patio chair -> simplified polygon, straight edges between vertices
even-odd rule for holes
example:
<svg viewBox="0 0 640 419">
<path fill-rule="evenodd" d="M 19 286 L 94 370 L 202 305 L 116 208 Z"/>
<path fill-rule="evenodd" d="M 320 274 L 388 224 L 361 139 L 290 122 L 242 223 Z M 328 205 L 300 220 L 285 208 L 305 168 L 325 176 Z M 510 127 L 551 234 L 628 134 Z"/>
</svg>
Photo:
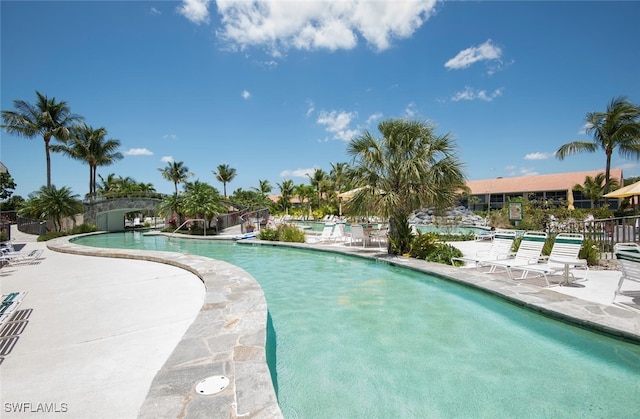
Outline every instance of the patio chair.
<svg viewBox="0 0 640 419">
<path fill-rule="evenodd" d="M 330 237 L 330 241 L 335 243 L 338 242 L 342 242 L 346 241 L 347 238 L 345 230 L 345 226 L 343 223 L 340 223 L 336 224 Z"/>
<path fill-rule="evenodd" d="M 27 253 L 23 252 L 11 252 L 3 254 L 0 258 L 0 262 L 3 266 L 5 264 L 9 265 L 28 264 L 32 264 L 39 259 L 43 252 L 40 248 Z"/>
<path fill-rule="evenodd" d="M 473 263 L 476 267 L 480 267 L 483 263 L 487 263 L 498 260 L 505 259 L 515 254 L 511 250 L 516 234 L 514 231 L 501 231 L 495 233 L 491 246 L 488 250 L 482 250 L 477 252 L 475 256 L 471 256 L 455 257 L 451 259 L 453 264 L 454 261 L 460 261 L 466 263 Z"/>
<path fill-rule="evenodd" d="M 367 242 L 370 240 L 370 237 L 364 233 L 364 229 L 362 225 L 358 224 L 351 224 L 350 241 L 350 246 L 352 246 L 354 242 L 361 242 L 363 247 L 366 247 Z"/>
<path fill-rule="evenodd" d="M 526 278 L 530 271 L 544 276 L 547 286 L 550 286 L 548 275 L 559 274 L 564 273 L 566 268 L 576 268 L 577 265 L 570 264 L 567 267 L 565 263 L 556 262 L 553 260 L 562 259 L 574 259 L 578 262 L 578 258 L 584 239 L 583 234 L 575 233 L 559 233 L 555 239 L 550 255 L 546 256 L 540 258 L 541 263 L 535 264 L 518 265 L 510 267 L 511 270 L 517 270 L 522 271 L 521 279 Z M 580 280 L 586 280 L 589 269 L 585 261 L 579 265 L 585 267 L 585 275 Z M 570 273 L 571 276 L 575 279 L 574 273 Z"/>
<path fill-rule="evenodd" d="M 334 229 L 334 224 L 325 224 L 322 231 L 321 235 L 318 237 L 313 238 L 308 242 L 311 243 L 325 243 L 331 241 L 331 237 Z"/>
<path fill-rule="evenodd" d="M 536 231 L 526 232 L 523 236 L 519 247 L 516 253 L 513 257 L 487 262 L 480 262 L 480 266 L 488 266 L 491 268 L 485 273 L 495 273 L 498 268 L 503 268 L 507 273 L 511 279 L 514 279 L 511 269 L 516 266 L 524 266 L 539 263 L 544 245 L 547 237 L 547 233 Z"/>
<path fill-rule="evenodd" d="M 640 297 L 640 290 L 621 290 L 625 281 L 630 281 L 640 283 L 640 246 L 635 243 L 619 243 L 614 246 L 614 252 L 619 264 L 621 271 L 621 275 L 616 289 L 614 293 L 614 302 L 619 295 L 635 297 Z"/>
</svg>

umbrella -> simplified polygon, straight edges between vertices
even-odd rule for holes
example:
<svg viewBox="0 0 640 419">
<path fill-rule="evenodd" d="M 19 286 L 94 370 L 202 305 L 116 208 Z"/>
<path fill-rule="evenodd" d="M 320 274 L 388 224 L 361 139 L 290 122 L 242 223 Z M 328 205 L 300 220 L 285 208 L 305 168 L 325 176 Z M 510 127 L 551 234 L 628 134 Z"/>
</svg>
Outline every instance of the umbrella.
<svg viewBox="0 0 640 419">
<path fill-rule="evenodd" d="M 346 200 L 350 200 L 351 199 L 361 190 L 362 190 L 369 187 L 367 186 L 363 186 L 365 187 L 361 187 L 357 188 L 338 194 L 338 197 Z"/>
<path fill-rule="evenodd" d="M 570 211 L 575 209 L 574 202 L 573 190 L 571 188 L 569 189 L 568 190 L 568 195 L 567 199 L 568 203 L 568 210 L 570 210 Z"/>
<path fill-rule="evenodd" d="M 640 181 L 627 186 L 626 186 L 604 195 L 605 198 L 622 198 L 640 195 Z"/>
</svg>

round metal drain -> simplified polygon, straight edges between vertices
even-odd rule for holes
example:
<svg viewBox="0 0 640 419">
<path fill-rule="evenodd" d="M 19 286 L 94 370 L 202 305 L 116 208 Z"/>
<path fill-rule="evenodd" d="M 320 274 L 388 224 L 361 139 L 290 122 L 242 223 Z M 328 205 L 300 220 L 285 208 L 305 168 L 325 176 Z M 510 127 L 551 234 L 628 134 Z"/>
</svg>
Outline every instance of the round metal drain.
<svg viewBox="0 0 640 419">
<path fill-rule="evenodd" d="M 219 375 L 209 377 L 203 380 L 196 385 L 196 393 L 203 395 L 211 395 L 216 394 L 222 391 L 229 385 L 230 381 L 228 377 Z"/>
</svg>

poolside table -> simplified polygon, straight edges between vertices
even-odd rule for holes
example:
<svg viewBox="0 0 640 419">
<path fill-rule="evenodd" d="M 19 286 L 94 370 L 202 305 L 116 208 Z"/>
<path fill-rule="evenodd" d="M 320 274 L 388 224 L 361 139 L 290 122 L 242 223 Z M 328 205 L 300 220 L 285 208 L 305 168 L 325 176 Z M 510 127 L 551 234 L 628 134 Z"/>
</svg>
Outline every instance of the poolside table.
<svg viewBox="0 0 640 419">
<path fill-rule="evenodd" d="M 582 259 L 566 257 L 554 257 L 549 259 L 549 263 L 550 262 L 556 263 L 564 265 L 563 276 L 563 281 L 559 284 L 563 286 L 578 287 L 584 287 L 584 285 L 576 283 L 575 281 L 570 281 L 570 275 L 569 270 L 571 266 L 587 266 L 587 259 Z"/>
</svg>

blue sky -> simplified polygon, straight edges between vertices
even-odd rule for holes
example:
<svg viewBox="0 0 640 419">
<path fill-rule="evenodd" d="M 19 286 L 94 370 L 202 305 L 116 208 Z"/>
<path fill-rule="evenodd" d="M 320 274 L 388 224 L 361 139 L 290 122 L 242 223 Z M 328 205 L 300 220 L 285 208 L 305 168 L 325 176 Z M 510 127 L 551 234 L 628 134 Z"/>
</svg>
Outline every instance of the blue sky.
<svg viewBox="0 0 640 419">
<path fill-rule="evenodd" d="M 621 95 L 640 103 L 640 64 L 638 23 L 640 2 L 568 2 L 298 1 L 93 1 L 1 1 L 1 110 L 12 109 L 15 98 L 35 102 L 35 91 L 66 101 L 74 113 L 84 116 L 89 126 L 107 128 L 109 138 L 121 140 L 124 159 L 97 172 L 105 177 L 110 173 L 153 184 L 158 192 L 172 193 L 174 187 L 158 173 L 171 159 L 184 162 L 197 179 L 223 189 L 212 173 L 222 163 L 237 169 L 237 177 L 227 186 L 228 192 L 256 187 L 259 179 L 268 179 L 278 193 L 277 183 L 290 178 L 295 184 L 309 183 L 306 174 L 318 168 L 330 171 L 331 163 L 350 162 L 345 150 L 349 140 L 367 130 L 378 137 L 377 124 L 387 118 L 408 118 L 434 122 L 439 134 L 450 133 L 456 141 L 468 180 L 604 169 L 605 153 L 581 154 L 559 161 L 552 154 L 560 145 L 575 140 L 592 140 L 584 134 L 585 113 L 604 110 L 611 99 Z M 15 193 L 24 197 L 46 183 L 44 144 L 41 138 L 25 139 L 1 133 L 0 158 L 18 184 Z M 67 186 L 81 196 L 88 192 L 89 167 L 55 153 L 52 158 L 52 183 Z M 639 163 L 614 156 L 613 167 L 623 168 L 625 177 L 640 176 Z"/>
</svg>

